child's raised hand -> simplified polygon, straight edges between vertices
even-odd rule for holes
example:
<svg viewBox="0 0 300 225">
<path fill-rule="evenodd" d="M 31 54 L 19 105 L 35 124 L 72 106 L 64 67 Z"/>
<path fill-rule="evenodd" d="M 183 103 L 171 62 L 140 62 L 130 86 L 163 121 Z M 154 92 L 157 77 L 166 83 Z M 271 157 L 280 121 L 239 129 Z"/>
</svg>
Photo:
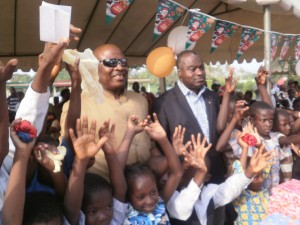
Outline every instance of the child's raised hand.
<svg viewBox="0 0 300 225">
<path fill-rule="evenodd" d="M 5 65 L 4 66 L 0 60 L 0 82 L 5 82 L 10 79 L 12 78 L 13 73 L 16 69 L 18 62 L 18 60 L 16 59 L 12 59 Z"/>
<path fill-rule="evenodd" d="M 98 143 L 95 142 L 96 125 L 96 121 L 93 121 L 90 130 L 88 130 L 88 118 L 85 116 L 82 121 L 82 123 L 80 119 L 77 119 L 76 123 L 77 139 L 76 137 L 73 129 L 69 129 L 70 137 L 71 139 L 73 144 L 77 159 L 82 160 L 94 157 L 101 148 L 103 144 L 107 141 L 107 137 L 102 137 L 104 138 L 99 139 Z"/>
<path fill-rule="evenodd" d="M 256 142 L 255 146 L 258 147 L 260 147 L 262 144 L 262 142 L 259 134 L 256 128 L 254 127 L 253 126 L 250 121 L 249 121 L 243 130 L 243 132 L 247 133 L 254 136 L 255 137 L 257 142 Z"/>
<path fill-rule="evenodd" d="M 21 119 L 17 119 L 13 121 L 10 126 L 10 136 L 14 145 L 16 149 L 16 154 L 21 157 L 25 157 L 27 159 L 30 157 L 32 149 L 33 149 L 36 139 L 36 138 L 32 141 L 28 143 L 23 142 L 18 136 L 16 131 L 15 129 L 15 125 L 19 123 L 21 123 L 22 120 Z"/>
<path fill-rule="evenodd" d="M 128 120 L 128 124 L 127 128 L 128 130 L 134 132 L 132 133 L 137 134 L 143 131 L 145 126 L 149 125 L 148 124 L 148 120 L 146 119 L 143 121 L 140 120 L 138 116 L 134 115 L 132 115 Z"/>
<path fill-rule="evenodd" d="M 269 75 L 269 71 L 265 69 L 265 68 L 261 66 L 258 71 L 257 74 L 257 76 L 255 78 L 257 84 L 260 85 L 265 85 L 267 76 Z"/>
<path fill-rule="evenodd" d="M 256 150 L 251 158 L 248 166 L 251 171 L 255 174 L 259 173 L 260 172 L 266 167 L 273 164 L 275 163 L 271 161 L 275 157 L 274 154 L 274 150 L 267 151 L 263 151 L 265 150 L 265 145 L 263 145 L 258 149 Z"/>
<path fill-rule="evenodd" d="M 49 171 L 53 171 L 55 167 L 54 162 L 50 159 L 48 157 L 46 153 L 46 150 L 48 150 L 52 152 L 53 154 L 57 154 L 58 153 L 57 149 L 53 146 L 51 146 L 45 143 L 41 142 L 35 146 L 33 150 L 34 156 L 37 162 L 47 169 Z"/>
<path fill-rule="evenodd" d="M 239 100 L 236 102 L 235 109 L 236 109 L 235 112 L 234 116 L 238 121 L 240 120 L 244 117 L 244 113 L 250 108 L 247 106 L 245 108 L 245 104 L 248 103 L 244 100 Z"/>
<path fill-rule="evenodd" d="M 116 142 L 117 144 L 115 133 L 114 134 L 115 128 L 115 124 L 112 124 L 111 129 L 110 126 L 110 120 L 106 120 L 108 121 L 105 121 L 99 130 L 99 138 L 106 138 L 107 140 L 104 144 L 102 148 L 105 154 L 115 154 L 116 152 Z"/>
<path fill-rule="evenodd" d="M 292 149 L 297 156 L 300 157 L 300 150 L 298 146 L 295 146 L 292 142 L 291 147 Z"/>
<path fill-rule="evenodd" d="M 231 71 L 229 71 L 229 75 L 225 80 L 225 91 L 228 93 L 230 93 L 234 91 L 236 86 L 237 80 L 238 79 L 233 79 L 234 68 L 231 67 L 229 70 Z"/>
<path fill-rule="evenodd" d="M 188 148 L 191 143 L 191 141 L 189 141 L 184 145 L 183 143 L 185 131 L 186 129 L 180 125 L 176 127 L 174 132 L 173 135 L 172 141 L 172 145 L 175 151 L 178 156 L 182 155 L 184 150 Z"/>
<path fill-rule="evenodd" d="M 144 130 L 146 131 L 150 138 L 156 141 L 159 141 L 166 137 L 166 133 L 165 131 L 159 122 L 157 115 L 154 113 L 153 112 L 154 122 L 151 119 L 149 115 L 148 118 L 149 124 L 145 126 Z"/>
<path fill-rule="evenodd" d="M 203 138 L 202 143 L 201 140 L 201 135 L 202 134 L 198 133 L 197 138 L 197 140 L 195 140 L 195 136 L 193 134 L 191 138 L 192 140 L 192 146 L 189 147 L 189 152 L 185 151 L 184 151 L 183 155 L 184 153 L 186 163 L 193 167 L 197 168 L 203 172 L 207 172 L 207 167 L 205 162 L 205 158 L 207 153 L 210 149 L 212 145 L 213 144 L 208 144 L 205 148 L 206 142 L 206 137 Z"/>
</svg>

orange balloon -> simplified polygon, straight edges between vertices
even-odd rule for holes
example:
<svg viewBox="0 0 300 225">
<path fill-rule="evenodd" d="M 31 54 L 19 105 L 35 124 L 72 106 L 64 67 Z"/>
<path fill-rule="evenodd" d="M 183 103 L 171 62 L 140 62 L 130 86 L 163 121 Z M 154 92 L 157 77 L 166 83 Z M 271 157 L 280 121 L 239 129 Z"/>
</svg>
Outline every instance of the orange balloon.
<svg viewBox="0 0 300 225">
<path fill-rule="evenodd" d="M 160 78 L 166 77 L 167 76 L 172 73 L 173 69 L 175 65 L 175 55 L 172 49 L 167 47 L 159 47 L 150 52 L 146 60 L 146 64 L 149 71 L 154 75 Z"/>
</svg>

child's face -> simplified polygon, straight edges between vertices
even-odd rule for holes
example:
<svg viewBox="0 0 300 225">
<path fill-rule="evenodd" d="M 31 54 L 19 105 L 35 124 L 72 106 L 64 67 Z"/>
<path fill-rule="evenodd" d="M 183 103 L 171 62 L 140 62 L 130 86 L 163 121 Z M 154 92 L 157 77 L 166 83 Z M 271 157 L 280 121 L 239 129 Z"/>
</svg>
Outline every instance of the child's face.
<svg viewBox="0 0 300 225">
<path fill-rule="evenodd" d="M 273 110 L 258 110 L 253 121 L 254 126 L 256 127 L 259 134 L 261 136 L 264 138 L 269 138 L 269 133 L 271 132 L 273 125 L 274 118 L 274 114 Z"/>
<path fill-rule="evenodd" d="M 100 191 L 95 191 L 90 194 L 90 199 L 88 203 L 86 209 L 85 207 L 84 212 L 86 219 L 86 225 L 109 225 L 113 215 L 113 201 L 112 194 L 110 190 L 102 190 Z"/>
<path fill-rule="evenodd" d="M 131 178 L 128 185 L 130 185 L 131 192 L 130 193 L 130 201 L 133 207 L 138 211 L 142 212 L 149 213 L 153 212 L 154 209 L 157 202 L 158 202 L 159 194 L 157 189 L 157 185 L 154 177 L 149 174 L 144 174 L 137 177 Z"/>
<path fill-rule="evenodd" d="M 289 117 L 285 117 L 280 115 L 278 117 L 278 128 L 277 126 L 278 131 L 282 133 L 286 136 L 289 136 L 291 132 L 290 119 Z"/>
</svg>

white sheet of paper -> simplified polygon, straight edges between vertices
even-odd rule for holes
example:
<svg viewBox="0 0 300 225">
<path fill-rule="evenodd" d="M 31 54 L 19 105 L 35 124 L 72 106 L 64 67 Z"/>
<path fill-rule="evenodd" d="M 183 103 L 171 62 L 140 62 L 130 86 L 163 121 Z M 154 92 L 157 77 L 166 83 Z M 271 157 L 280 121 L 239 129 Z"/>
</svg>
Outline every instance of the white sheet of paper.
<svg viewBox="0 0 300 225">
<path fill-rule="evenodd" d="M 50 4 L 42 1 L 42 5 L 40 7 L 40 40 L 43 41 L 48 42 L 57 43 L 63 38 L 68 38 L 69 36 L 70 30 L 71 12 L 71 8 L 70 6 L 66 6 Z"/>
</svg>

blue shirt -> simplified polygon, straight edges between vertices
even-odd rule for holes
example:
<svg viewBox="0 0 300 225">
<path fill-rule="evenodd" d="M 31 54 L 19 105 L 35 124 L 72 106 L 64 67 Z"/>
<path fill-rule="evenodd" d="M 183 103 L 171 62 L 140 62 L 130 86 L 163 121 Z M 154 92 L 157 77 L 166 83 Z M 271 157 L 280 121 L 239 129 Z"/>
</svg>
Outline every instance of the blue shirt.
<svg viewBox="0 0 300 225">
<path fill-rule="evenodd" d="M 185 97 L 201 129 L 203 133 L 206 137 L 207 139 L 207 143 L 210 143 L 210 135 L 209 124 L 207 116 L 205 101 L 204 102 L 203 94 L 206 89 L 205 85 L 201 90 L 200 90 L 198 94 L 197 94 L 193 91 L 189 89 L 179 80 L 177 83 L 179 88 Z"/>
</svg>

